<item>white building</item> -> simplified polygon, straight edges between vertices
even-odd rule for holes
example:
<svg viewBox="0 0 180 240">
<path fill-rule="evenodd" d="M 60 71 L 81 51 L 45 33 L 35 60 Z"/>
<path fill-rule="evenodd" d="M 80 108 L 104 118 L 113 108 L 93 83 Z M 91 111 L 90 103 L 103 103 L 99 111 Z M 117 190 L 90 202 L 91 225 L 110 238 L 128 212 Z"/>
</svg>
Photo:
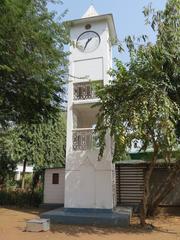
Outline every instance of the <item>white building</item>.
<svg viewBox="0 0 180 240">
<path fill-rule="evenodd" d="M 58 205 L 64 205 L 64 195 L 65 177 L 65 172 L 64 168 L 50 168 L 48 169 L 45 170 L 44 180 L 45 178 L 44 184 L 44 188 L 43 201 L 44 205 L 52 205 L 52 206 L 57 204 Z"/>
<path fill-rule="evenodd" d="M 21 179 L 21 175 L 23 171 L 23 165 L 17 165 L 17 167 L 15 171 L 15 178 L 16 180 L 20 180 Z M 25 173 L 28 174 L 32 174 L 33 172 L 33 166 L 26 166 L 26 170 Z"/>
</svg>

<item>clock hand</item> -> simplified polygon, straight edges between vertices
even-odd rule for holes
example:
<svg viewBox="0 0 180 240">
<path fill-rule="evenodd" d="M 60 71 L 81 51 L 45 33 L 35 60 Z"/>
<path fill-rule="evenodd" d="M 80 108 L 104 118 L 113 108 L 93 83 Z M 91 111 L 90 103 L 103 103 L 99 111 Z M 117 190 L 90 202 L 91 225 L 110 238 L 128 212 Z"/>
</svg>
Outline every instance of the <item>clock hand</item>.
<svg viewBox="0 0 180 240">
<path fill-rule="evenodd" d="M 84 51 L 85 50 L 88 44 L 92 39 L 92 37 L 88 39 L 84 47 Z"/>
</svg>

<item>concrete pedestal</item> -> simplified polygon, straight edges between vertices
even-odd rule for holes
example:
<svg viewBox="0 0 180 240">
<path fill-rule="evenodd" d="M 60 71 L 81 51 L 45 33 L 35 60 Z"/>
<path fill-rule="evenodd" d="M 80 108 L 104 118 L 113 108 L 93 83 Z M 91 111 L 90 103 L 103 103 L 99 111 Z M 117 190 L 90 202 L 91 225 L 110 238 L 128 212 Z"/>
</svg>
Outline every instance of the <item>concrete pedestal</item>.
<svg viewBox="0 0 180 240">
<path fill-rule="evenodd" d="M 49 218 L 52 223 L 69 224 L 91 225 L 102 226 L 110 226 L 123 227 L 127 227 L 130 225 L 130 221 L 132 213 L 132 210 L 123 208 L 123 210 L 113 211 L 109 210 L 97 209 L 66 209 L 60 208 L 58 209 L 46 212 L 41 214 L 41 217 L 45 218 Z"/>
<path fill-rule="evenodd" d="M 48 231 L 50 228 L 50 220 L 48 219 L 33 219 L 26 222 L 26 231 L 29 232 L 35 232 Z"/>
</svg>

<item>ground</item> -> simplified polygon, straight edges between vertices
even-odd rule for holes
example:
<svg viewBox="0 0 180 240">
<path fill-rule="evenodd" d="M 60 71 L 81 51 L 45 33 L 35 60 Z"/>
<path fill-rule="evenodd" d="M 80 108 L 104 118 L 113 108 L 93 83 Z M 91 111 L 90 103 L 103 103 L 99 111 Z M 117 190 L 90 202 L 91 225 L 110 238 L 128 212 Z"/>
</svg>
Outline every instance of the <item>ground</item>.
<svg viewBox="0 0 180 240">
<path fill-rule="evenodd" d="M 73 239 L 88 240 L 99 240 L 103 239 L 110 240 L 120 240 L 118 239 L 127 240 L 180 240 L 180 212 L 175 211 L 175 215 L 169 214 L 163 214 L 159 215 L 156 219 L 149 220 L 150 223 L 157 227 L 152 231 L 148 230 L 142 230 L 137 223 L 137 218 L 133 218 L 132 222 L 132 226 L 126 229 L 118 228 L 105 228 L 84 226 L 58 225 L 51 225 L 51 231 L 45 232 L 36 233 L 24 232 L 26 221 L 38 217 L 39 211 L 37 210 L 29 210 L 6 208 L 0 208 L 0 240 L 60 240 L 69 240 Z"/>
</svg>

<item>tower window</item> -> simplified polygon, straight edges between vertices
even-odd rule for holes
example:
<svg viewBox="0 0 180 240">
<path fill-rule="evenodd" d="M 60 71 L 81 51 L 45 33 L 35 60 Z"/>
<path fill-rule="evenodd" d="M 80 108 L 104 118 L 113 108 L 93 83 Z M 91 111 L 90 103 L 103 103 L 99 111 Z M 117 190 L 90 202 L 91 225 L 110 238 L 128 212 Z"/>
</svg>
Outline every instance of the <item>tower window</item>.
<svg viewBox="0 0 180 240">
<path fill-rule="evenodd" d="M 57 173 L 53 173 L 52 176 L 52 184 L 59 184 L 59 174 Z"/>
</svg>

